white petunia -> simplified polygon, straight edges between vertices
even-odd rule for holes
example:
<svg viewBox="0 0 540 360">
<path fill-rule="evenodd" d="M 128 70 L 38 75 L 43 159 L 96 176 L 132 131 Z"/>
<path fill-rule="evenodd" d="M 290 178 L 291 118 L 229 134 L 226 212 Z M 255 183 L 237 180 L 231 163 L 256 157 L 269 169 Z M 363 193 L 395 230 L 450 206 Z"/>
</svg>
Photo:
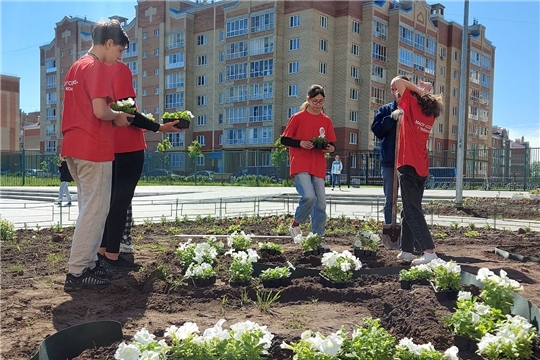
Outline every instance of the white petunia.
<svg viewBox="0 0 540 360">
<path fill-rule="evenodd" d="M 453 346 L 449 348 L 444 352 L 446 359 L 451 360 L 459 360 L 458 355 L 459 349 L 455 346 Z"/>
<path fill-rule="evenodd" d="M 140 352 L 138 346 L 137 346 L 133 344 L 127 345 L 123 341 L 119 346 L 114 355 L 115 359 L 120 360 L 138 360 L 139 358 Z"/>
<path fill-rule="evenodd" d="M 461 300 L 471 300 L 472 298 L 472 293 L 467 291 L 459 291 L 458 296 L 458 301 Z"/>
<path fill-rule="evenodd" d="M 146 346 L 147 345 L 153 342 L 154 342 L 155 337 L 156 336 L 148 332 L 146 328 L 143 328 L 137 332 L 134 336 L 134 340 L 141 344 Z"/>
</svg>

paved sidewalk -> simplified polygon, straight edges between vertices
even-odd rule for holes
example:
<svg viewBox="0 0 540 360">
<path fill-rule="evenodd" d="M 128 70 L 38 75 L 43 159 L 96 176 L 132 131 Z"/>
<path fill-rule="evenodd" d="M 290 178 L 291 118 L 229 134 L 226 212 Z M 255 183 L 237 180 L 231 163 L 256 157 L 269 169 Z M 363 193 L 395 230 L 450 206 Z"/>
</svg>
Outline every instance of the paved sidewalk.
<svg viewBox="0 0 540 360">
<path fill-rule="evenodd" d="M 228 217 L 257 214 L 261 215 L 294 213 L 299 198 L 294 187 L 246 187 L 224 186 L 138 186 L 133 202 L 134 218 L 136 223 L 147 221 L 159 222 L 163 218 L 173 221 L 176 217 L 194 219 L 198 216 Z M 71 207 L 53 205 L 59 189 L 51 187 L 19 187 L 15 188 L 1 187 L 2 192 L 15 191 L 40 194 L 40 200 L 14 199 L 1 197 L 1 218 L 9 220 L 18 228 L 48 227 L 55 225 L 69 226 L 75 224 L 78 213 L 75 187 L 69 188 L 74 200 Z M 327 212 L 330 217 L 345 216 L 362 218 L 371 218 L 382 221 L 383 194 L 381 187 L 362 187 L 360 188 L 345 188 L 341 191 L 327 188 Z M 474 222 L 479 228 L 488 224 L 492 227 L 514 229 L 527 226 L 536 231 L 540 231 L 540 222 L 524 220 L 502 220 L 450 217 L 426 214 L 427 221 L 431 224 L 449 225 L 455 222 L 465 227 Z M 449 201 L 455 198 L 455 190 L 425 190 L 424 201 Z M 472 197 L 493 198 L 493 202 L 498 197 L 511 198 L 514 192 L 482 191 L 464 190 L 463 198 Z"/>
</svg>

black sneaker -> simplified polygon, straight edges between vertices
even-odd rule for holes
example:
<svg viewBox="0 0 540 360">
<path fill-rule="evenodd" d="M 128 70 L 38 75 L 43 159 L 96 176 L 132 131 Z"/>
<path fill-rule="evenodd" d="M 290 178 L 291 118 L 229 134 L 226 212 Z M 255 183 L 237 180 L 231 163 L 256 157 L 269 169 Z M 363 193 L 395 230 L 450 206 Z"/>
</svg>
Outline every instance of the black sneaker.
<svg viewBox="0 0 540 360">
<path fill-rule="evenodd" d="M 106 256 L 101 255 L 97 257 L 99 258 L 99 261 L 101 266 L 108 268 L 127 269 L 134 270 L 138 270 L 141 266 L 141 265 L 128 260 L 122 257 L 120 257 L 116 260 L 112 260 L 106 257 Z"/>
<path fill-rule="evenodd" d="M 83 288 L 100 289 L 107 287 L 111 283 L 110 280 L 102 278 L 92 273 L 87 267 L 80 276 L 75 276 L 71 274 L 67 273 L 64 289 L 65 292 L 69 292 L 82 290 Z"/>
<path fill-rule="evenodd" d="M 105 278 L 112 279 L 113 275 L 113 271 L 109 269 L 107 269 L 100 265 L 100 261 L 98 260 L 97 259 L 96 264 L 96 265 L 93 269 L 89 269 L 89 271 L 93 274 L 102 278 Z"/>
<path fill-rule="evenodd" d="M 68 202 L 65 206 L 69 207 L 73 204 L 70 202 L 72 201 Z"/>
</svg>

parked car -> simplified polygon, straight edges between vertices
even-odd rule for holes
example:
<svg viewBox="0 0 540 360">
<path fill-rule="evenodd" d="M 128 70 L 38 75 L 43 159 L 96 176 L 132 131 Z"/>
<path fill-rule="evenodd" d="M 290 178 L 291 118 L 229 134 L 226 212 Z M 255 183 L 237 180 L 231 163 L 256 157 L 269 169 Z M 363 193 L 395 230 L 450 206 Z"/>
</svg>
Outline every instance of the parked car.
<svg viewBox="0 0 540 360">
<path fill-rule="evenodd" d="M 273 179 L 277 182 L 282 182 L 281 178 L 279 177 L 279 173 L 277 167 L 269 166 L 248 166 L 243 168 L 240 172 L 234 175 L 236 178 L 247 175 L 259 175 L 268 177 Z"/>
<path fill-rule="evenodd" d="M 147 176 L 152 177 L 163 177 L 180 178 L 180 175 L 178 175 L 174 173 L 169 170 L 161 169 L 155 169 L 148 172 Z"/>
<path fill-rule="evenodd" d="M 44 177 L 45 177 L 49 176 L 48 172 L 40 169 L 28 169 L 26 173 L 27 176 Z"/>
</svg>

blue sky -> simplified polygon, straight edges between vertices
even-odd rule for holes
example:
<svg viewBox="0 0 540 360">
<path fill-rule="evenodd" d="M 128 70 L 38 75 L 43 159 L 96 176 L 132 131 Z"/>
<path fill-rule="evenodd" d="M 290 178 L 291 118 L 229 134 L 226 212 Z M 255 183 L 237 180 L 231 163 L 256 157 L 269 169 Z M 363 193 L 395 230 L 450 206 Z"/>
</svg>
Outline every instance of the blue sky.
<svg viewBox="0 0 540 360">
<path fill-rule="evenodd" d="M 525 140 L 530 142 L 532 147 L 540 147 L 540 70 L 540 1 L 491 1 L 471 0 L 469 4 L 469 25 L 475 18 L 486 27 L 486 36 L 496 47 L 495 67 L 493 124 L 509 129 L 512 140 L 525 135 Z M 12 1 L 0 0 L 1 23 L 0 62 L 0 70 L 2 74 L 14 75 L 21 78 L 21 108 L 27 112 L 39 110 L 39 46 L 47 44 L 53 39 L 55 25 L 66 15 L 85 17 L 91 20 L 103 20 L 112 15 L 120 15 L 133 20 L 135 13 L 136 0 L 120 0 L 104 2 L 62 1 L 55 2 L 43 1 Z M 463 24 L 464 1 L 438 1 L 428 1 L 428 4 L 441 3 L 445 6 L 445 19 Z"/>
</svg>

